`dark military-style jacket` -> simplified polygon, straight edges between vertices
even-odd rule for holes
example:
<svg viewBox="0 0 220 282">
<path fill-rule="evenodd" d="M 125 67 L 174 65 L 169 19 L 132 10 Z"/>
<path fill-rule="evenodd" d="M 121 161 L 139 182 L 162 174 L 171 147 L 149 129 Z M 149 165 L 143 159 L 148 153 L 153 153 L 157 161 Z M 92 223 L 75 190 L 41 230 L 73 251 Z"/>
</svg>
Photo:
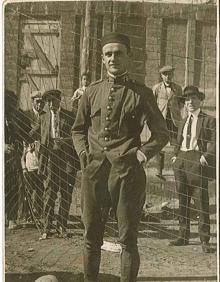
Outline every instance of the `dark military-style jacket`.
<svg viewBox="0 0 220 282">
<path fill-rule="evenodd" d="M 73 141 L 76 150 L 79 155 L 84 149 L 87 153 L 89 162 L 93 162 L 95 164 L 89 169 L 92 177 L 99 168 L 106 157 L 118 170 L 120 174 L 126 173 L 127 169 L 132 166 L 137 160 L 136 153 L 138 148 L 144 153 L 148 160 L 160 151 L 168 143 L 168 133 L 164 119 L 156 103 L 156 101 L 151 90 L 144 85 L 130 79 L 126 76 L 115 79 L 111 77 L 92 83 L 86 90 L 80 101 L 78 112 L 72 130 Z M 151 132 L 151 137 L 145 144 L 141 144 L 140 135 L 144 125 L 145 120 Z"/>
</svg>

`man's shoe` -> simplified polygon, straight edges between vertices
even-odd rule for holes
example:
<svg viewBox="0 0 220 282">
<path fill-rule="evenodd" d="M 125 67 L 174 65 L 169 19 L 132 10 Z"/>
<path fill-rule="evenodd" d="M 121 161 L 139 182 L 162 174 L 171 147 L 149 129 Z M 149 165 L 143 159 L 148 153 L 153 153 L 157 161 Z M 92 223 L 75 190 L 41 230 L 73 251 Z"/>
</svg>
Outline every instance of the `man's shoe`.
<svg viewBox="0 0 220 282">
<path fill-rule="evenodd" d="M 71 234 L 69 234 L 66 227 L 61 227 L 60 225 L 58 232 L 58 236 L 59 238 L 63 238 L 66 239 L 71 237 Z"/>
<path fill-rule="evenodd" d="M 211 253 L 212 251 L 212 250 L 209 243 L 207 242 L 202 242 L 202 251 L 205 253 Z"/>
<path fill-rule="evenodd" d="M 169 242 L 169 246 L 185 246 L 189 244 L 189 241 L 185 239 L 181 238 L 176 238 L 178 239 Z"/>
<path fill-rule="evenodd" d="M 8 229 L 10 230 L 14 230 L 18 228 L 18 226 L 15 221 L 16 220 L 9 220 Z"/>
<path fill-rule="evenodd" d="M 40 240 L 45 240 L 52 236 L 52 232 L 48 230 L 48 231 L 43 232 L 39 239 Z"/>
<path fill-rule="evenodd" d="M 40 237 L 39 240 L 44 240 L 48 239 L 48 235 L 45 231 Z"/>
</svg>

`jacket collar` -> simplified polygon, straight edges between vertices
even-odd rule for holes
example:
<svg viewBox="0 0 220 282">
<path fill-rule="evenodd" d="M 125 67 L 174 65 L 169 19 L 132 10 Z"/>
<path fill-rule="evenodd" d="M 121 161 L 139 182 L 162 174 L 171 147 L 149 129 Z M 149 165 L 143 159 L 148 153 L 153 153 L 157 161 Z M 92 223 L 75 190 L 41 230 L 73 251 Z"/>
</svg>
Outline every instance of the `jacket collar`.
<svg viewBox="0 0 220 282">
<path fill-rule="evenodd" d="M 118 76 L 115 76 L 111 74 L 108 71 L 107 75 L 107 78 L 108 82 L 116 84 L 124 84 L 129 79 L 127 71 L 122 74 Z"/>
</svg>

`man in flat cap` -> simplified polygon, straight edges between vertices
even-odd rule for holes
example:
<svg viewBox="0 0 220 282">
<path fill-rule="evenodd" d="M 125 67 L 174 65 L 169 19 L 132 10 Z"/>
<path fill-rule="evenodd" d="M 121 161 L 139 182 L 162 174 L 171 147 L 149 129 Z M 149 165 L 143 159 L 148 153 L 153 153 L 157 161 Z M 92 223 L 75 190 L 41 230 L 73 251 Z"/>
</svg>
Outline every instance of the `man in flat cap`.
<svg viewBox="0 0 220 282">
<path fill-rule="evenodd" d="M 177 190 L 179 197 L 179 222 L 180 226 L 179 233 L 179 237 L 175 240 L 170 242 L 170 245 L 175 246 L 189 245 L 190 231 L 190 201 L 193 197 L 195 205 L 195 209 L 199 212 L 199 234 L 202 246 L 202 250 L 207 253 L 211 250 L 209 245 L 210 233 L 209 204 L 208 185 L 208 180 L 215 169 L 215 160 L 216 150 L 215 146 L 216 140 L 216 131 L 215 118 L 208 115 L 201 110 L 202 103 L 205 98 L 205 94 L 199 91 L 197 87 L 193 86 L 187 86 L 184 91 L 183 97 L 185 101 L 185 105 L 188 115 L 180 124 L 178 131 L 177 142 L 174 151 L 174 155 L 172 159 Z"/>
<path fill-rule="evenodd" d="M 40 143 L 39 139 L 31 140 L 34 142 L 24 142 L 23 147 L 23 152 L 22 156 L 21 161 L 25 183 L 25 188 L 26 186 L 25 193 L 26 197 L 29 203 L 30 209 L 26 206 L 25 216 L 32 218 L 34 216 L 38 219 L 42 218 L 43 212 L 43 192 L 44 190 L 42 177 L 38 175 L 38 159 Z M 38 124 L 40 119 L 40 115 L 42 112 L 44 106 L 44 102 L 42 99 L 42 94 L 39 90 L 34 90 L 31 94 L 32 109 L 25 112 L 25 114 L 29 120 L 29 127 L 30 125 L 29 132 L 33 128 Z"/>
<path fill-rule="evenodd" d="M 140 262 L 137 245 L 137 236 L 139 223 L 145 198 L 145 191 L 146 185 L 145 172 L 142 165 L 159 152 L 168 141 L 168 133 L 164 119 L 156 104 L 152 91 L 144 85 L 129 78 L 127 70 L 130 53 L 130 42 L 127 36 L 117 33 L 110 33 L 102 38 L 102 59 L 107 71 L 106 77 L 102 80 L 97 81 L 88 86 L 80 102 L 75 122 L 72 130 L 74 145 L 79 156 L 82 168 L 82 219 L 85 227 L 84 258 L 84 281 L 97 281 L 101 256 L 101 247 L 103 243 L 103 237 L 107 211 L 112 208 L 117 218 L 119 233 L 119 241 L 122 247 L 121 258 L 121 282 L 132 282 L 136 281 Z M 151 137 L 146 144 L 141 145 L 140 134 L 144 125 L 146 120 L 151 132 Z"/>
<path fill-rule="evenodd" d="M 40 123 L 29 133 L 33 137 L 39 135 L 40 139 L 39 166 L 38 173 L 45 178 L 44 212 L 44 217 L 45 221 L 43 230 L 42 239 L 46 239 L 50 235 L 52 227 L 52 223 L 54 215 L 55 202 L 57 198 L 57 192 L 59 191 L 61 195 L 59 210 L 57 232 L 58 230 L 61 236 L 66 237 L 67 235 L 67 223 L 70 206 L 72 198 L 73 187 L 75 183 L 76 172 L 79 166 L 77 154 L 75 152 L 71 136 L 71 129 L 73 125 L 74 119 L 72 112 L 67 111 L 61 107 L 61 92 L 56 89 L 46 91 L 43 95 L 43 99 L 46 103 L 44 111 L 40 116 Z"/>
<path fill-rule="evenodd" d="M 178 126 L 182 118 L 180 113 L 183 112 L 183 104 L 181 99 L 182 95 L 182 87 L 172 81 L 174 73 L 174 67 L 167 65 L 162 67 L 159 71 L 160 75 L 162 81 L 154 86 L 153 87 L 153 92 L 157 102 L 159 108 L 166 122 L 170 137 L 170 145 L 174 145 L 176 141 Z M 157 177 L 163 180 L 166 180 L 163 175 L 165 152 L 161 151 L 156 157 L 157 165 Z"/>
</svg>

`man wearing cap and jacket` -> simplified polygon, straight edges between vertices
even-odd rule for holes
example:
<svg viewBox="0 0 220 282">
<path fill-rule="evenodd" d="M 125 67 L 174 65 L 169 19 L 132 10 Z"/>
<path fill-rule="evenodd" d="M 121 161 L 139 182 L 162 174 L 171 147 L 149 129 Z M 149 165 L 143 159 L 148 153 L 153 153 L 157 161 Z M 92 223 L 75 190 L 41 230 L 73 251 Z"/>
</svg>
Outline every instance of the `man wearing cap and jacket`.
<svg viewBox="0 0 220 282">
<path fill-rule="evenodd" d="M 183 110 L 183 104 L 181 99 L 182 95 L 182 87 L 172 81 L 174 73 L 175 68 L 171 66 L 167 65 L 162 67 L 159 71 L 162 81 L 154 86 L 152 89 L 157 102 L 157 104 L 166 122 L 170 137 L 170 145 L 174 145 L 176 141 L 177 135 L 178 126 L 182 118 L 181 113 Z M 157 156 L 157 175 L 160 179 L 165 180 L 164 176 L 162 174 L 164 167 L 164 160 L 165 156 L 162 150 Z"/>
<path fill-rule="evenodd" d="M 193 197 L 196 209 L 199 213 L 199 234 L 203 252 L 208 253 L 211 251 L 209 243 L 210 237 L 209 201 L 208 186 L 208 179 L 212 177 L 216 164 L 216 131 L 215 118 L 208 115 L 201 110 L 202 103 L 205 98 L 205 94 L 199 91 L 197 87 L 193 86 L 187 86 L 184 90 L 183 97 L 185 101 L 185 105 L 188 115 L 180 124 L 178 130 L 177 143 L 174 150 L 174 155 L 172 159 L 177 190 L 179 197 L 179 222 L 180 226 L 179 233 L 179 237 L 175 240 L 170 242 L 170 246 L 181 246 L 189 244 L 190 232 L 190 201 Z"/>
<path fill-rule="evenodd" d="M 146 183 L 145 174 L 142 164 L 147 162 L 165 146 L 168 141 L 168 133 L 164 119 L 156 104 L 152 91 L 143 84 L 130 79 L 127 72 L 127 68 L 130 54 L 130 42 L 128 36 L 118 33 L 110 33 L 102 38 L 102 59 L 107 71 L 107 76 L 102 80 L 97 81 L 88 86 L 80 102 L 75 122 L 72 130 L 74 145 L 80 158 L 82 169 L 82 219 L 85 227 L 84 258 L 84 281 L 97 281 L 101 256 L 101 248 L 103 241 L 104 229 L 109 208 L 113 209 L 117 219 L 119 232 L 119 241 L 122 247 L 121 258 L 121 282 L 132 282 L 136 281 L 140 262 L 137 245 L 138 226 L 145 198 L 145 188 Z M 151 138 L 141 146 L 140 134 L 144 125 L 146 121 L 151 131 Z"/>
<path fill-rule="evenodd" d="M 27 210 L 26 206 L 26 217 L 28 214 L 31 218 L 34 216 L 39 219 L 42 218 L 43 212 L 43 192 L 44 190 L 42 177 L 38 175 L 38 156 L 40 144 L 40 140 L 34 140 L 32 143 L 24 142 L 24 146 L 21 161 L 26 188 L 25 193 L 31 210 Z M 29 127 L 30 125 L 29 132 L 33 128 L 39 123 L 40 115 L 42 112 L 44 106 L 44 102 L 42 99 L 42 95 L 40 91 L 33 91 L 31 94 L 32 109 L 25 112 L 25 114 L 29 121 Z"/>
<path fill-rule="evenodd" d="M 73 187 L 75 182 L 76 173 L 79 167 L 77 154 L 75 152 L 71 136 L 71 131 L 74 121 L 73 113 L 66 110 L 61 107 L 61 92 L 56 89 L 46 91 L 43 95 L 43 100 L 47 102 L 41 115 L 39 124 L 29 133 L 33 137 L 39 134 L 40 138 L 39 164 L 38 173 L 45 178 L 44 213 L 45 221 L 44 226 L 44 230 L 42 235 L 42 239 L 46 239 L 50 234 L 54 213 L 55 202 L 57 198 L 57 193 L 59 190 L 61 195 L 58 219 L 58 230 L 60 234 L 65 237 L 67 236 L 67 221 L 72 198 Z"/>
</svg>

